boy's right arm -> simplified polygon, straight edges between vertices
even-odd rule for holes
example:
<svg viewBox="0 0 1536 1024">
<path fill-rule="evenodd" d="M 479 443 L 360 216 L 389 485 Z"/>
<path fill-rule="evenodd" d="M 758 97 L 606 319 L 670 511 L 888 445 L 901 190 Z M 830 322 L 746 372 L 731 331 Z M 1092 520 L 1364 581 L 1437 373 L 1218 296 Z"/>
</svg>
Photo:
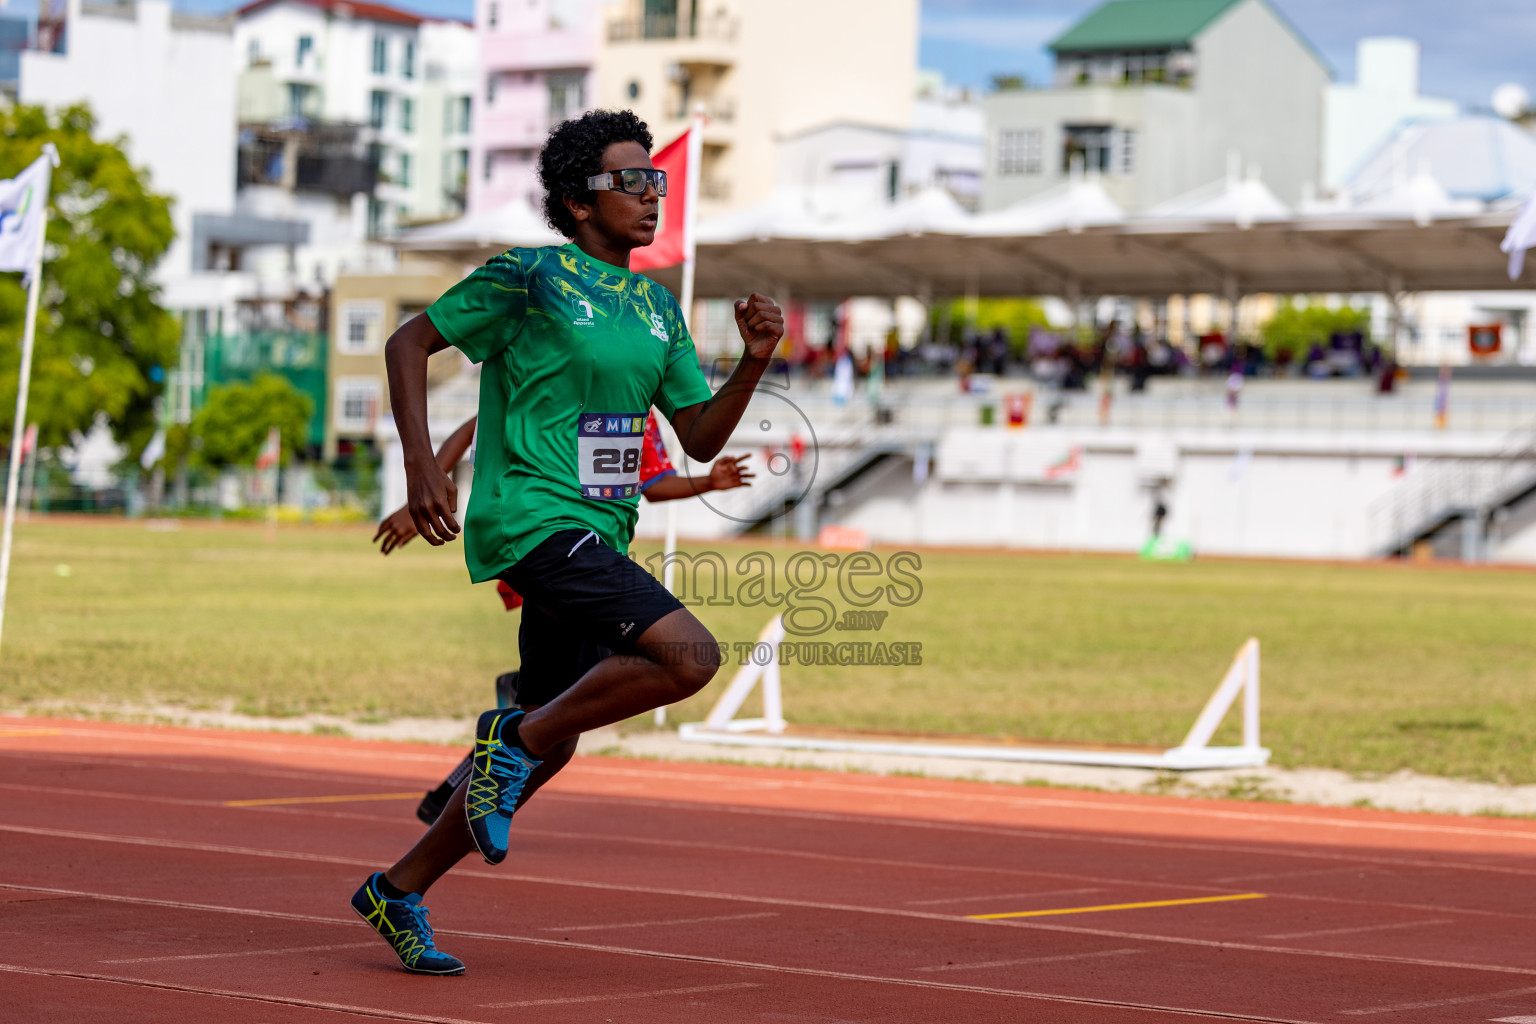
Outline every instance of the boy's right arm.
<svg viewBox="0 0 1536 1024">
<path fill-rule="evenodd" d="M 438 463 L 432 451 L 427 426 L 426 384 L 429 355 L 448 347 L 448 343 L 425 313 L 417 315 L 394 332 L 384 347 L 392 410 L 404 452 L 408 505 L 411 520 L 422 537 L 435 547 L 452 540 L 461 530 L 455 515 L 457 508 L 456 486 Z"/>
</svg>

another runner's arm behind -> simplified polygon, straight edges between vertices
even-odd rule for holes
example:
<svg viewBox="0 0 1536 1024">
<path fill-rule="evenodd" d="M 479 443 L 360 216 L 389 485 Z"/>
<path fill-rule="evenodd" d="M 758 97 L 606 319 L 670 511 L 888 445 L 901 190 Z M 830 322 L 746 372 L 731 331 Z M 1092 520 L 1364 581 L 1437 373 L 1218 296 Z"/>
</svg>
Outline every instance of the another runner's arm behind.
<svg viewBox="0 0 1536 1024">
<path fill-rule="evenodd" d="M 407 504 L 382 519 L 372 542 L 381 542 L 381 554 L 386 555 L 403 546 L 418 535 Z M 443 472 L 451 475 L 473 441 L 477 417 L 472 417 L 453 432 L 437 450 L 436 461 Z"/>
<path fill-rule="evenodd" d="M 743 466 L 749 455 L 718 459 L 708 475 L 685 477 L 674 474 L 654 481 L 644 488 L 643 494 L 649 501 L 656 502 L 686 498 L 712 491 L 721 491 L 749 485 L 754 475 Z"/>
<path fill-rule="evenodd" d="M 395 331 L 386 344 L 385 355 L 393 414 L 404 452 L 408 502 L 411 518 L 421 536 L 434 546 L 450 541 L 458 534 L 456 486 L 438 463 L 432 450 L 427 425 L 426 383 L 429 356 L 448 347 L 448 342 L 424 312 L 414 317 Z"/>
<path fill-rule="evenodd" d="M 738 300 L 735 307 L 735 317 L 744 345 L 743 354 L 725 385 L 707 401 L 675 410 L 671 422 L 683 448 L 690 458 L 703 462 L 714 460 L 726 444 L 745 410 L 757 383 L 784 334 L 783 311 L 770 299 L 754 292 L 747 300 Z"/>
</svg>

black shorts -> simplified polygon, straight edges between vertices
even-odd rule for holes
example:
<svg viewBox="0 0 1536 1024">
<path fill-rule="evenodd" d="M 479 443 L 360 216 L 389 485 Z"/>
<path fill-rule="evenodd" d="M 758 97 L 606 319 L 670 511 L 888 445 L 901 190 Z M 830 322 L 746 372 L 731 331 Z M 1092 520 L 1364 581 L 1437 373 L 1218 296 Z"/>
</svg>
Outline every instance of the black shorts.
<svg viewBox="0 0 1536 1024">
<path fill-rule="evenodd" d="M 595 664 L 613 653 L 634 654 L 636 640 L 655 622 L 683 606 L 661 583 L 628 557 L 606 546 L 593 532 L 575 529 L 555 533 L 498 576 L 525 598 L 519 637 L 521 660 L 517 703 L 527 705 L 547 703 L 570 687 Z"/>
</svg>

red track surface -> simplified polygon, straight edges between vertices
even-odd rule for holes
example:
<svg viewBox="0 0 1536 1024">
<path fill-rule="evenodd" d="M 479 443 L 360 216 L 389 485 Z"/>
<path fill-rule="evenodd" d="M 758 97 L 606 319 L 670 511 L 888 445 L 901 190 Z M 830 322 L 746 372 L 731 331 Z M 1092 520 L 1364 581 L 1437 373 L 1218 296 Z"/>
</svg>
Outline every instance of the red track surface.
<svg viewBox="0 0 1536 1024">
<path fill-rule="evenodd" d="M 1536 1017 L 1536 823 L 1087 793 L 939 781 L 580 758 L 518 816 L 510 859 L 500 869 L 467 861 L 430 893 L 439 945 L 469 963 L 463 978 L 409 977 L 346 902 L 366 873 L 388 863 L 420 834 L 413 798 L 458 759 L 450 748 L 0 717 L 0 1018 L 9 1021 L 335 1021 L 620 1022 L 1320 1021 L 1444 1022 Z M 983 920 L 969 916 L 1250 895 L 1257 898 Z M 230 801 L 348 799 L 230 806 Z"/>
</svg>

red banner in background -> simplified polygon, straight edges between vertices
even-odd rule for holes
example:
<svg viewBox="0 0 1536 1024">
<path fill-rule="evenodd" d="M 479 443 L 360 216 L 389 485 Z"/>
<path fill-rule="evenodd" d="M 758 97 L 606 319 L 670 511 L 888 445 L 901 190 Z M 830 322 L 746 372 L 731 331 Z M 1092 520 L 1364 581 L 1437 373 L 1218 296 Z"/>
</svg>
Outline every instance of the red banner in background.
<svg viewBox="0 0 1536 1024">
<path fill-rule="evenodd" d="M 668 195 L 660 200 L 658 225 L 654 241 L 650 246 L 633 250 L 630 259 L 630 269 L 637 272 L 682 264 L 685 259 L 685 227 L 687 216 L 688 147 L 689 131 L 683 134 L 652 157 L 653 166 L 668 173 Z"/>
</svg>

